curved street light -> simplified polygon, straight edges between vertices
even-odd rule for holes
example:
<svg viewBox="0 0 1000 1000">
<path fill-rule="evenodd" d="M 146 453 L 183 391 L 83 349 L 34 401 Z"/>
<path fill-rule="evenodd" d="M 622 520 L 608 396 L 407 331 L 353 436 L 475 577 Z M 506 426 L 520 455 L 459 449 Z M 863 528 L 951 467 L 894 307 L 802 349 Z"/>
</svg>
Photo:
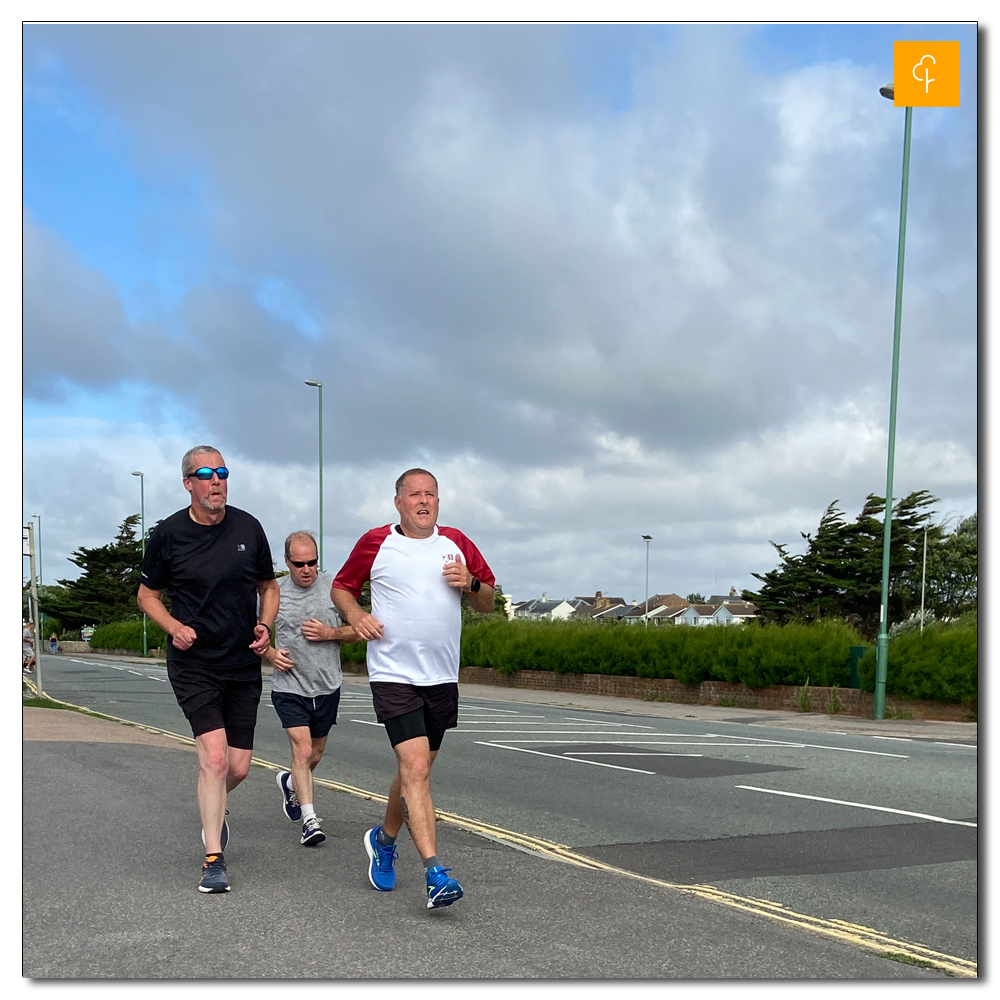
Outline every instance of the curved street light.
<svg viewBox="0 0 1000 1000">
<path fill-rule="evenodd" d="M 874 719 L 884 719 L 888 642 L 888 605 L 893 481 L 901 320 L 910 150 L 912 107 L 906 106 L 905 111 L 903 155 L 896 280 L 887 459 L 879 632 L 876 641 L 876 669 Z M 894 82 L 880 88 L 879 92 L 885 99 L 894 100 Z"/>
</svg>

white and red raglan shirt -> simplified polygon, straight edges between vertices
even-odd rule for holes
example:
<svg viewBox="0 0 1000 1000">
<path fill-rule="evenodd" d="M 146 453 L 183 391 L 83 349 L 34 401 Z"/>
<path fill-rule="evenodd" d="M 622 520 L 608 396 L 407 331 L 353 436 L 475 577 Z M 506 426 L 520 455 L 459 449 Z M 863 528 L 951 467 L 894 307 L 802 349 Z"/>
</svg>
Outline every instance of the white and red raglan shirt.
<svg viewBox="0 0 1000 1000">
<path fill-rule="evenodd" d="M 460 530 L 439 525 L 428 538 L 413 538 L 403 535 L 398 525 L 384 525 L 363 535 L 334 579 L 333 587 L 347 591 L 359 600 L 364 582 L 371 580 L 372 615 L 383 625 L 383 637 L 367 643 L 367 668 L 370 681 L 383 681 L 423 686 L 458 682 L 461 627 L 461 591 L 448 585 L 441 572 L 446 563 L 459 560 L 483 583 L 494 587 L 495 577 L 478 549 Z"/>
</svg>

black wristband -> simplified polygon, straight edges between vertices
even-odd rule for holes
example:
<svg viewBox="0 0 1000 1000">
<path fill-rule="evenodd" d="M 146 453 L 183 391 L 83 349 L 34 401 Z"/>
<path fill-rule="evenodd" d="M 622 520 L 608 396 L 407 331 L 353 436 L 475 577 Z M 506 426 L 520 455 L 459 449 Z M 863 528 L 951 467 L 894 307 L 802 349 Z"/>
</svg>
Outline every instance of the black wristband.
<svg viewBox="0 0 1000 1000">
<path fill-rule="evenodd" d="M 477 577 L 473 577 L 471 582 L 470 589 L 470 593 L 478 593 L 481 587 L 481 582 Z"/>
<path fill-rule="evenodd" d="M 273 637 L 274 634 L 272 626 L 268 626 L 265 622 L 261 622 L 256 623 L 263 626 L 268 629 L 269 637 Z"/>
</svg>

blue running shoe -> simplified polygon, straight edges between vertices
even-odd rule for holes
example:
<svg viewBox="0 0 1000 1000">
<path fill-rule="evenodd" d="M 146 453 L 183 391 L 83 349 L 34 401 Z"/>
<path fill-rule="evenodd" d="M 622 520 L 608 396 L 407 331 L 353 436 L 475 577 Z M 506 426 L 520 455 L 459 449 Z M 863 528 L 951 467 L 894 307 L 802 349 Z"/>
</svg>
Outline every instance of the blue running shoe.
<svg viewBox="0 0 1000 1000">
<path fill-rule="evenodd" d="M 367 831 L 364 837 L 364 845 L 370 861 L 368 871 L 368 876 L 373 887 L 380 891 L 391 891 L 395 885 L 394 863 L 396 856 L 396 848 L 395 844 L 385 847 L 378 844 L 376 836 L 381 827 L 377 827 Z"/>
<path fill-rule="evenodd" d="M 437 908 L 451 905 L 464 895 L 463 890 L 458 881 L 447 874 L 452 869 L 439 866 L 435 866 L 427 870 L 426 876 L 427 894 L 427 908 Z"/>
<path fill-rule="evenodd" d="M 230 888 L 226 872 L 226 863 L 221 855 L 209 855 L 203 864 L 202 875 L 198 888 L 201 893 L 216 893 L 229 892 Z"/>
<path fill-rule="evenodd" d="M 220 834 L 220 848 L 222 852 L 224 852 L 229 842 L 230 833 L 228 825 L 228 821 L 224 818 L 223 825 Z M 204 846 L 206 843 L 204 829 L 201 830 L 201 838 Z M 228 816 L 229 812 L 227 809 L 225 815 Z"/>
<path fill-rule="evenodd" d="M 281 771 L 276 777 L 276 781 L 282 792 L 283 800 L 283 810 L 288 820 L 297 822 L 301 820 L 301 807 L 299 801 L 292 785 L 290 771 Z"/>
</svg>

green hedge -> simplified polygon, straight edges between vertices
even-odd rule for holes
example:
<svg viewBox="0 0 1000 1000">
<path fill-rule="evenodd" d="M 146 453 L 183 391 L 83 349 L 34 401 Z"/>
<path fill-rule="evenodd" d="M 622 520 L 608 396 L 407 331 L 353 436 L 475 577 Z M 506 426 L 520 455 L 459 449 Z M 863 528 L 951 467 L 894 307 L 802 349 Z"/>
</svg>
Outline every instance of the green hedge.
<svg viewBox="0 0 1000 1000">
<path fill-rule="evenodd" d="M 889 639 L 886 676 L 886 694 L 906 699 L 918 699 L 952 703 L 971 704 L 978 702 L 978 622 L 976 613 L 972 612 L 951 623 L 933 622 L 925 626 L 922 634 L 916 628 Z M 861 685 L 864 690 L 875 691 L 876 650 L 870 649 L 859 662 Z"/>
<path fill-rule="evenodd" d="M 461 663 L 490 667 L 507 674 L 526 669 L 553 671 L 559 673 L 602 673 L 657 678 L 674 678 L 688 685 L 711 679 L 741 683 L 753 688 L 776 684 L 846 685 L 849 678 L 847 659 L 850 646 L 860 644 L 860 635 L 843 624 L 827 622 L 809 625 L 752 625 L 728 627 L 609 625 L 584 621 L 500 621 L 465 626 L 462 639 Z"/>
<path fill-rule="evenodd" d="M 95 649 L 122 649 L 134 651 L 141 654 L 143 643 L 143 622 L 140 620 L 111 623 L 98 626 L 91 637 L 90 646 Z M 163 629 L 151 621 L 147 621 L 147 648 L 157 648 L 166 649 L 167 638 Z"/>
</svg>

